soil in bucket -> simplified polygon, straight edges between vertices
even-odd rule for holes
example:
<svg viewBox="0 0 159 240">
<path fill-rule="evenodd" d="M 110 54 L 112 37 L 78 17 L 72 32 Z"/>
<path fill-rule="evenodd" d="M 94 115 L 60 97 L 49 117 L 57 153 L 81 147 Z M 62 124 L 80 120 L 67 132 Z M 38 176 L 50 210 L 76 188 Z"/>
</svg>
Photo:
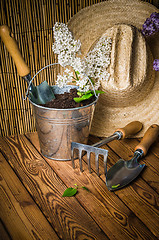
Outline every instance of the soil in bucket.
<svg viewBox="0 0 159 240">
<path fill-rule="evenodd" d="M 95 96 L 93 96 L 89 99 L 83 101 L 79 103 L 75 102 L 72 98 L 79 97 L 77 94 L 77 90 L 78 89 L 74 88 L 69 91 L 71 92 L 66 92 L 62 94 L 55 94 L 55 99 L 54 99 L 49 102 L 45 104 L 41 104 L 41 106 L 47 107 L 49 108 L 64 109 L 75 108 L 84 106 L 88 105 L 94 101 L 96 100 Z"/>
</svg>

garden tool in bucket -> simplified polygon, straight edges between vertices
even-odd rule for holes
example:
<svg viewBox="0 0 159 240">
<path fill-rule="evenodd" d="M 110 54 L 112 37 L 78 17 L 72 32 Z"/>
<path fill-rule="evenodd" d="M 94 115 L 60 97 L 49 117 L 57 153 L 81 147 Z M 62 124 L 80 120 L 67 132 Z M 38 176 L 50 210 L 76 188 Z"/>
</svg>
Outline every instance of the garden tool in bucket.
<svg viewBox="0 0 159 240">
<path fill-rule="evenodd" d="M 95 158 L 96 170 L 98 177 L 99 175 L 99 155 L 103 155 L 104 159 L 104 173 L 106 172 L 106 168 L 107 160 L 108 150 L 99 148 L 101 146 L 105 144 L 114 140 L 118 140 L 123 139 L 131 135 L 133 135 L 140 131 L 142 128 L 142 123 L 138 121 L 133 121 L 125 126 L 125 127 L 117 129 L 114 133 L 114 134 L 90 146 L 91 145 L 80 144 L 82 143 L 72 142 L 71 145 L 71 157 L 73 169 L 74 167 L 75 169 L 74 156 L 75 151 L 79 153 L 79 157 L 78 155 L 79 160 L 80 170 L 83 171 L 82 163 L 82 159 L 83 153 L 86 153 L 87 155 L 87 160 L 89 172 L 91 173 L 91 163 L 90 159 L 91 153 L 95 153 Z"/>
<path fill-rule="evenodd" d="M 154 124 L 149 127 L 140 143 L 136 146 L 133 158 L 130 160 L 126 161 L 122 159 L 118 160 L 118 162 L 109 169 L 108 172 L 106 170 L 106 184 L 109 190 L 112 191 L 119 189 L 125 186 L 135 179 L 141 172 L 145 166 L 145 164 L 139 164 L 137 160 L 146 155 L 149 148 L 155 141 L 159 135 L 159 126 L 155 124 Z"/>
<path fill-rule="evenodd" d="M 33 102 L 37 104 L 44 104 L 50 101 L 55 97 L 52 89 L 45 80 L 40 85 L 36 86 L 35 87 L 32 83 L 33 78 L 32 80 L 30 73 L 30 69 L 25 62 L 18 48 L 18 46 L 15 40 L 15 39 L 10 36 L 10 30 L 8 26 L 4 25 L 0 26 L 0 36 L 9 53 L 10 53 L 14 61 L 17 68 L 18 74 L 26 80 L 29 85 L 28 86 L 28 96 L 32 101 Z"/>
</svg>

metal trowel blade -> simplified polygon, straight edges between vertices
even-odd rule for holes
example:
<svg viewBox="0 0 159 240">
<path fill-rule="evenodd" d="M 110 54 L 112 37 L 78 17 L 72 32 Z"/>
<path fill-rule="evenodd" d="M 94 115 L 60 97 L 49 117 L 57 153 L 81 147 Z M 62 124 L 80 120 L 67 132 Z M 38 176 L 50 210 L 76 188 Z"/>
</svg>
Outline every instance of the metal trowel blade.
<svg viewBox="0 0 159 240">
<path fill-rule="evenodd" d="M 122 159 L 120 159 L 117 163 L 110 168 L 106 175 L 106 184 L 108 188 L 109 191 L 114 191 L 119 189 L 127 185 L 132 181 L 138 176 L 145 166 L 145 164 L 138 164 L 137 162 L 136 166 L 131 168 L 127 166 L 129 161 L 126 161 Z"/>
<path fill-rule="evenodd" d="M 52 87 L 48 85 L 47 81 L 42 82 L 40 85 L 39 85 L 35 87 L 36 89 L 36 97 L 34 93 L 33 95 L 31 91 L 29 94 L 31 101 L 37 104 L 44 104 L 50 101 L 55 98 L 55 95 L 54 95 Z"/>
</svg>

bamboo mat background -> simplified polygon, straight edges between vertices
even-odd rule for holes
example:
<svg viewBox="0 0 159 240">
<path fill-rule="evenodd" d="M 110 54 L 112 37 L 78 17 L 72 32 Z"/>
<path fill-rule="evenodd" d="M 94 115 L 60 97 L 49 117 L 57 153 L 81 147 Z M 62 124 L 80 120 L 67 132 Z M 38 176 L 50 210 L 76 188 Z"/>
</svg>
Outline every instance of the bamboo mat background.
<svg viewBox="0 0 159 240">
<path fill-rule="evenodd" d="M 61 22 L 66 22 L 76 13 L 83 8 L 103 1 L 101 0 L 0 0 L 0 25 L 5 24 L 9 26 L 12 32 L 12 36 L 16 39 L 20 50 L 26 62 L 31 69 L 31 75 L 33 76 L 38 70 L 47 65 L 57 61 L 52 51 L 53 37 L 53 33 L 52 29 L 56 21 Z M 22 78 L 18 76 L 15 66 L 3 43 L 0 42 L 0 136 L 6 136 L 18 134 L 35 131 L 35 121 L 29 100 L 23 101 L 23 97 L 27 89 L 27 85 Z M 35 85 L 40 83 L 40 79 L 49 81 L 47 82 L 53 85 L 56 74 L 59 69 L 48 68 L 41 73 L 34 81 Z M 159 7 L 159 0 L 144 0 L 158 7 Z"/>
</svg>

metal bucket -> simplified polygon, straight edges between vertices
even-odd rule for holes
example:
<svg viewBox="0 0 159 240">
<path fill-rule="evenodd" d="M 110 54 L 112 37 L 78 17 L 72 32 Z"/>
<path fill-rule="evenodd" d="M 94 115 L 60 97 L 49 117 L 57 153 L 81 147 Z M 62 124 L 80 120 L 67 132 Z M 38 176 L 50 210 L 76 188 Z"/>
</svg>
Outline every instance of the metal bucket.
<svg viewBox="0 0 159 240">
<path fill-rule="evenodd" d="M 86 106 L 82 107 L 67 109 L 61 109 L 49 108 L 37 105 L 30 100 L 30 101 L 33 106 L 34 114 L 35 114 L 36 126 L 38 134 L 40 145 L 41 153 L 46 157 L 55 160 L 60 160 L 62 161 L 71 160 L 71 142 L 75 142 L 87 144 L 88 138 L 90 132 L 91 124 L 94 112 L 96 102 L 98 98 L 93 102 Z M 71 88 L 76 86 L 69 86 L 60 90 L 57 86 L 53 86 L 55 93 L 63 93 Z"/>
</svg>

